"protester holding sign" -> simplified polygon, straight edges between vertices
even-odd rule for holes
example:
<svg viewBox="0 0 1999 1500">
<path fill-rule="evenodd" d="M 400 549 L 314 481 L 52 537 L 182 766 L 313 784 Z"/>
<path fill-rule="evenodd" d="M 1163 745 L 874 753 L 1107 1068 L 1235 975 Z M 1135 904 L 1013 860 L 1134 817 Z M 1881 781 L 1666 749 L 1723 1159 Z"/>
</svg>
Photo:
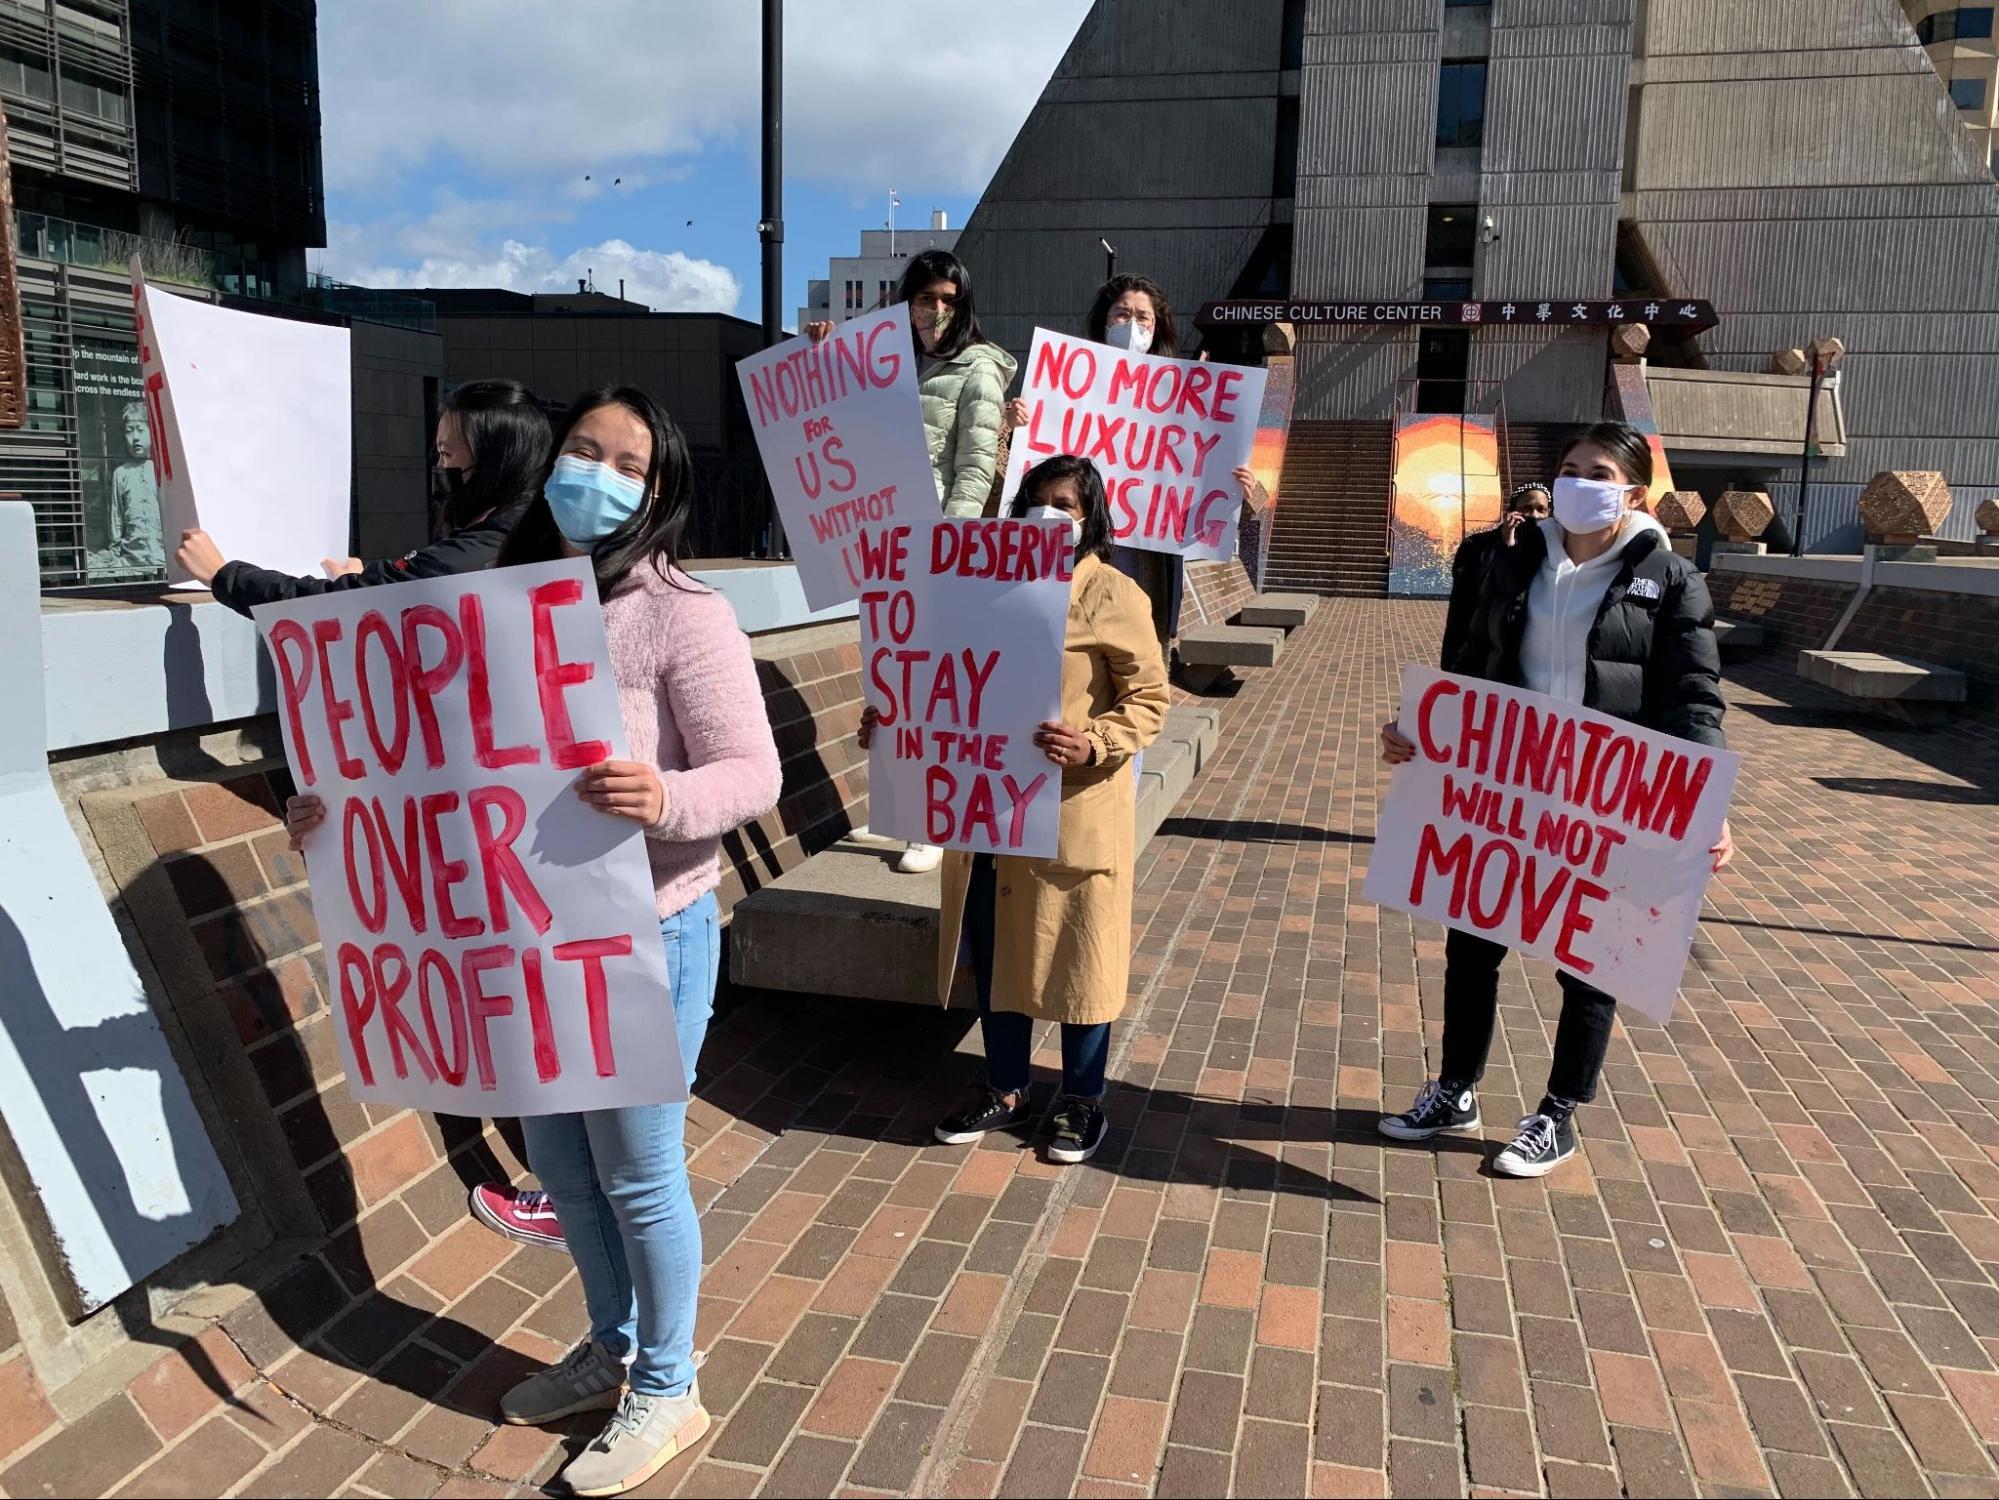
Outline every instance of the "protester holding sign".
<svg viewBox="0 0 1999 1500">
<path fill-rule="evenodd" d="M 237 560 L 225 560 L 206 530 L 183 532 L 177 554 L 181 568 L 209 587 L 217 600 L 246 617 L 258 604 L 339 590 L 470 572 L 491 565 L 506 535 L 537 493 L 549 460 L 549 423 L 534 395 L 518 381 L 499 379 L 467 382 L 446 396 L 437 426 L 432 487 L 437 503 L 433 542 L 400 557 L 361 564 L 354 559 L 326 560 L 327 577 L 296 576 Z"/>
<path fill-rule="evenodd" d="M 1075 539 L 1076 555 L 1062 667 L 1061 721 L 1043 723 L 1034 741 L 1062 774 L 1058 853 L 1050 860 L 951 852 L 943 868 L 938 977 L 940 1000 L 949 1003 L 963 934 L 971 955 L 987 1059 L 987 1083 L 975 1098 L 935 1128 L 936 1139 L 947 1144 L 966 1143 L 1027 1118 L 1031 1031 L 1036 1020 L 1061 1022 L 1064 1077 L 1049 1154 L 1055 1162 L 1080 1163 L 1099 1149 L 1105 1130 L 1102 1106 L 1111 1025 L 1123 1010 L 1128 980 L 1136 849 L 1135 790 L 1127 763 L 1158 735 L 1170 698 L 1144 596 L 1110 565 L 1110 514 L 1101 478 L 1085 459 L 1063 455 L 1038 466 L 1016 500 L 1015 515 L 1066 520 Z M 870 743 L 878 718 L 871 706 L 863 715 L 862 744 Z"/>
<path fill-rule="evenodd" d="M 1100 286 L 1085 322 L 1085 335 L 1093 342 L 1141 354 L 1176 357 L 1181 353 L 1177 328 L 1165 290 L 1149 277 L 1121 272 Z M 1175 637 L 1184 587 L 1184 560 L 1179 554 L 1147 550 L 1120 544 L 1113 549 L 1112 565 L 1141 586 L 1151 604 L 1155 630 L 1164 653 Z M 1008 403 L 998 487 L 1003 488 L 1013 432 L 1030 422 L 1028 401 L 1017 396 Z M 1254 514 L 1267 502 L 1267 493 L 1246 461 L 1232 470 L 1245 506 Z"/>
<path fill-rule="evenodd" d="M 779 762 L 750 651 L 727 601 L 679 571 L 678 549 L 689 513 L 693 471 L 684 436 L 645 393 L 624 388 L 589 391 L 564 416 L 543 490 L 502 546 L 498 565 L 592 557 L 631 759 L 591 763 L 577 780 L 577 795 L 608 817 L 636 821 L 646 834 L 680 1064 L 690 1088 L 711 1012 L 719 964 L 718 839 L 775 807 L 780 788 Z M 710 1422 L 696 1389 L 693 1342 L 702 1258 L 699 1225 L 685 1167 L 685 1103 L 535 1115 L 526 1120 L 530 1162 L 552 1198 L 582 1281 L 591 1334 L 564 1362 L 513 1387 L 500 1401 L 507 1422 L 543 1426 L 584 1410 L 615 1409 L 608 1426 L 562 1473 L 563 1482 L 576 1494 L 613 1495 L 640 1484 L 705 1432 Z M 295 833 L 316 823 L 324 811 L 295 798 L 287 812 Z"/>
<path fill-rule="evenodd" d="M 1724 709 L 1711 601 L 1700 573 L 1668 547 L 1664 529 L 1643 510 L 1653 462 L 1645 438 L 1629 425 L 1602 422 L 1570 440 L 1552 494 L 1553 518 L 1519 529 L 1513 546 L 1496 549 L 1480 578 L 1461 642 L 1454 640 L 1444 670 L 1530 690 L 1700 745 L 1721 746 Z M 1381 1134 L 1410 1141 L 1480 1128 L 1476 1093 L 1496 1025 L 1498 974 L 1506 947 L 1454 928 L 1446 942 L 1445 1022 L 1439 1075 L 1424 1085 L 1409 1111 L 1380 1120 Z M 1564 998 L 1545 1097 L 1494 1161 L 1494 1170 L 1510 1176 L 1545 1176 L 1577 1150 L 1573 1111 L 1594 1098 L 1616 1011 L 1613 997 L 1565 970 L 1559 978 Z M 1393 720 L 1382 728 L 1383 759 L 1394 766 L 1416 759 L 1417 747 Z M 1726 821 L 1710 854 L 1716 872 L 1733 857 Z"/>
</svg>

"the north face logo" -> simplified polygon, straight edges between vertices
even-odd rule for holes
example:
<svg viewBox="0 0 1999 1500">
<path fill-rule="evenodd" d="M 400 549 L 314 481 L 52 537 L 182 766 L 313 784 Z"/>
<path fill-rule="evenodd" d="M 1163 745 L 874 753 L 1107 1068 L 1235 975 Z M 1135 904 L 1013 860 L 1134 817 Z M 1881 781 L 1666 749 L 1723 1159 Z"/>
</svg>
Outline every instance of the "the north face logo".
<svg viewBox="0 0 1999 1500">
<path fill-rule="evenodd" d="M 1628 590 L 1629 596 L 1640 599 L 1657 600 L 1661 598 L 1661 587 L 1655 580 L 1640 577 L 1633 580 Z"/>
</svg>

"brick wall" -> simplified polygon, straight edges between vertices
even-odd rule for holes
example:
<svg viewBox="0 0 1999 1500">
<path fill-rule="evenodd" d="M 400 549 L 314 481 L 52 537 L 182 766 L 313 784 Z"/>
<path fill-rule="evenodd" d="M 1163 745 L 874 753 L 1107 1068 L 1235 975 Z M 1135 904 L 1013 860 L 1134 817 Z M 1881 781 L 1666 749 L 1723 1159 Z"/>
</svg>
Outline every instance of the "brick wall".
<svg viewBox="0 0 1999 1500">
<path fill-rule="evenodd" d="M 1878 651 L 1956 668 L 1970 678 L 1974 700 L 1987 704 L 1999 695 L 1999 597 L 1877 586 L 1862 604 L 1840 642 L 1841 649 Z M 1858 585 L 1717 571 L 1707 576 L 1719 615 L 1762 621 L 1775 635 L 1771 643 L 1788 651 L 1818 648 L 1828 637 L 1854 595 Z"/>
<path fill-rule="evenodd" d="M 1257 591 L 1242 560 L 1234 559 L 1224 562 L 1192 562 L 1186 567 L 1186 600 L 1182 614 L 1182 625 L 1197 622 L 1211 624 L 1226 624 Z"/>
<path fill-rule="evenodd" d="M 267 1218 L 275 1261 L 250 1274 L 258 1289 L 225 1307 L 205 1292 L 206 1316 L 146 1333 L 171 1351 L 129 1350 L 137 1373 L 50 1398 L 0 1301 L 0 1493 L 106 1493 L 145 1464 L 195 1463 L 187 1475 L 148 1472 L 146 1493 L 220 1493 L 308 1421 L 299 1405 L 326 1411 L 422 1323 L 431 1331 L 384 1367 L 397 1410 L 338 1411 L 338 1421 L 385 1439 L 462 1365 L 492 1363 L 492 1395 L 556 1345 L 512 1349 L 493 1342 L 562 1277 L 567 1259 L 512 1246 L 465 1217 L 467 1183 L 524 1170 L 505 1140 L 485 1122 L 357 1103 L 346 1090 L 302 860 L 288 851 L 278 812 L 292 784 L 282 761 L 251 749 L 248 762 L 190 776 L 131 781 L 84 792 L 76 799 L 169 1010 L 215 1039 L 190 1082 L 232 1138 L 246 1214 Z M 761 638 L 754 643 L 764 694 L 785 766 L 781 806 L 726 842 L 723 908 L 866 819 L 866 762 L 853 741 L 861 707 L 857 627 L 851 623 Z M 757 1152 L 746 1127 L 704 1101 L 691 1110 L 687 1131 L 698 1202 L 706 1206 Z M 466 1456 L 448 1450 L 468 1418 L 440 1409 L 435 1461 L 451 1466 Z M 722 1029 L 703 1052 L 720 1068 L 743 1046 Z M 261 720 L 248 738 L 271 745 L 275 726 Z M 550 1322 L 548 1339 L 568 1339 L 576 1328 Z"/>
</svg>

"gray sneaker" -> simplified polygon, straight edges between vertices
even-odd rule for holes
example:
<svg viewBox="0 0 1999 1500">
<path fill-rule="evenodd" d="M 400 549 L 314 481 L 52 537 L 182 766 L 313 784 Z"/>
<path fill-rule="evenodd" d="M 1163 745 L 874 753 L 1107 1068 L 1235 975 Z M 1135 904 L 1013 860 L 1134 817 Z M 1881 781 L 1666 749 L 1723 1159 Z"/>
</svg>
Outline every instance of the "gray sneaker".
<svg viewBox="0 0 1999 1500">
<path fill-rule="evenodd" d="M 700 1440 L 710 1427 L 710 1416 L 700 1403 L 697 1384 L 679 1396 L 651 1396 L 627 1390 L 605 1429 L 561 1471 L 560 1480 L 575 1496 L 617 1496 L 646 1482 L 674 1458 Z"/>
<path fill-rule="evenodd" d="M 583 1411 L 616 1408 L 626 1380 L 625 1364 L 609 1355 L 598 1342 L 588 1339 L 559 1364 L 516 1384 L 500 1398 L 503 1421 L 516 1425 L 542 1426 Z"/>
</svg>

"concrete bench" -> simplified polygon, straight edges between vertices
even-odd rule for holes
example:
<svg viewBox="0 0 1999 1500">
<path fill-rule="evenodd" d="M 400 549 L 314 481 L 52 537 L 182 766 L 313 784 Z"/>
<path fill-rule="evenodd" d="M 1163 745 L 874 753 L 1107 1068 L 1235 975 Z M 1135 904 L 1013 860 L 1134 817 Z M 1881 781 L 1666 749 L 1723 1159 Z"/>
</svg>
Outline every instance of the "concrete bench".
<svg viewBox="0 0 1999 1500">
<path fill-rule="evenodd" d="M 737 903 L 730 920 L 731 978 L 738 983 L 767 989 L 934 1005 L 940 875 L 901 874 L 894 869 L 902 844 L 865 836 L 843 839 Z M 1160 736 L 1145 753 L 1139 771 L 1136 831 L 1141 850 L 1216 751 L 1220 713 L 1213 707 L 1191 706 L 1170 710 Z M 976 1006 L 969 982 L 962 974 L 952 997 L 954 1006 Z"/>
<path fill-rule="evenodd" d="M 1275 664 L 1284 648 L 1285 630 L 1274 627 L 1240 625 L 1196 626 L 1180 632 L 1177 649 L 1186 685 L 1197 692 L 1213 684 L 1230 668 L 1241 666 L 1267 667 Z"/>
<path fill-rule="evenodd" d="M 1798 671 L 1801 678 L 1863 702 L 1875 710 L 1902 722 L 1921 722 L 1933 717 L 1947 705 L 1964 703 L 1967 695 L 1966 677 L 1959 671 L 1913 659 L 1861 651 L 1807 650 L 1800 653 Z"/>
<path fill-rule="evenodd" d="M 1288 630 L 1304 625 L 1319 605 L 1321 599 L 1317 595 L 1290 593 L 1258 594 L 1240 608 L 1234 623 L 1242 626 L 1282 628 Z"/>
<path fill-rule="evenodd" d="M 1760 622 L 1717 619 L 1713 627 L 1719 649 L 1725 653 L 1753 651 L 1763 646 L 1766 640 L 1766 626 Z"/>
</svg>

